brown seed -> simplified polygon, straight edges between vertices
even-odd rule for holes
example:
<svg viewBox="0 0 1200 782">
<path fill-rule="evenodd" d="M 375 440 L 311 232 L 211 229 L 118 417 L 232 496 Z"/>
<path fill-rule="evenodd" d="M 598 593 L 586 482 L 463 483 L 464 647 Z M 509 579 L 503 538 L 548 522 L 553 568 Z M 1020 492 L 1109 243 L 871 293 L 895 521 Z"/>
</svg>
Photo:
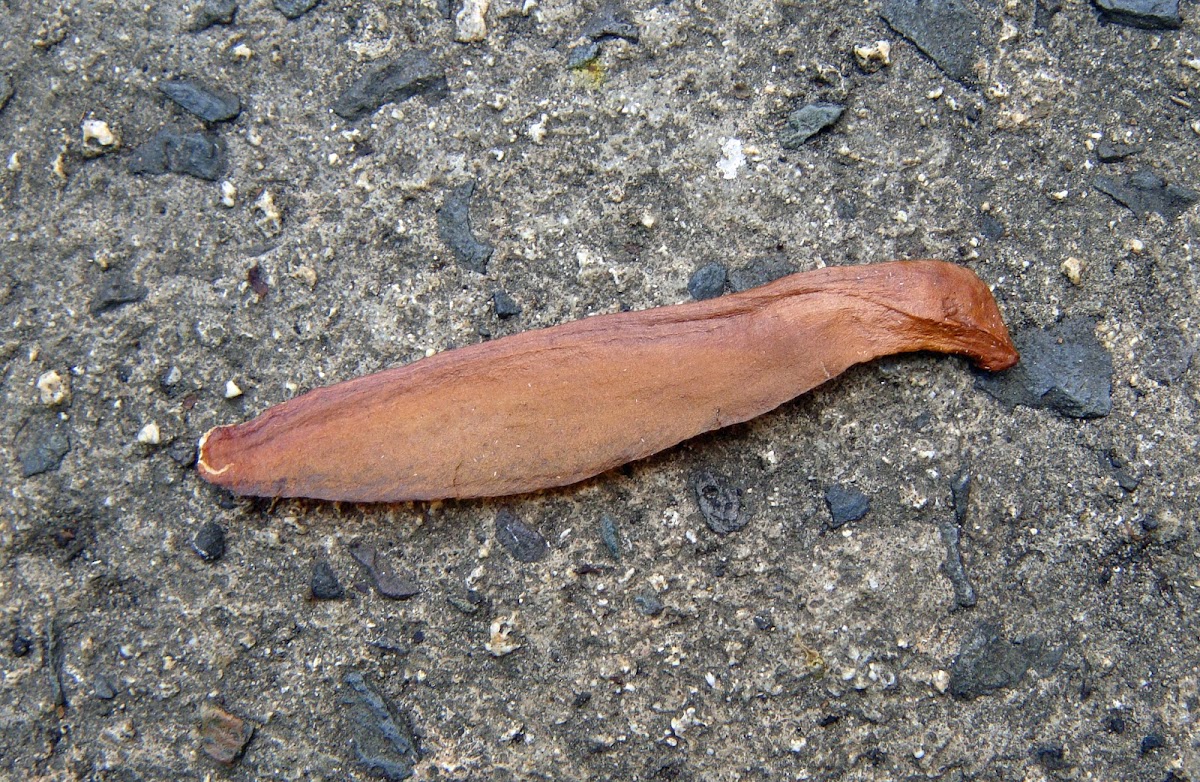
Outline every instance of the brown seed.
<svg viewBox="0 0 1200 782">
<path fill-rule="evenodd" d="M 753 418 L 831 379 L 853 365 L 885 355 L 923 350 L 964 355 L 988 371 L 1009 368 L 1019 359 L 988 287 L 968 269 L 940 261 L 908 261 L 862 266 L 832 267 L 790 276 L 750 290 L 705 301 L 593 317 L 442 353 L 404 366 L 316 390 L 271 408 L 249 423 L 212 428 L 201 440 L 198 467 L 203 478 L 241 494 L 371 502 L 502 496 L 568 485 L 658 452 L 699 434 Z"/>
</svg>

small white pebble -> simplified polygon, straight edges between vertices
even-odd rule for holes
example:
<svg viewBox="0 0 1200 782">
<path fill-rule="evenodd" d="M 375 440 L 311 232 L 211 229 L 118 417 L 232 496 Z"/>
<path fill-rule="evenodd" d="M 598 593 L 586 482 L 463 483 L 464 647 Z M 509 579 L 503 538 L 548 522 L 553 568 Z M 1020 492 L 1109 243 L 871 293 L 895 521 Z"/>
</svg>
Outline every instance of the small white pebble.
<svg viewBox="0 0 1200 782">
<path fill-rule="evenodd" d="M 243 392 L 236 382 L 232 380 L 228 380 L 225 386 L 224 395 L 226 399 L 233 399 L 241 396 Z"/>
<path fill-rule="evenodd" d="M 236 186 L 231 182 L 226 180 L 221 182 L 220 186 L 221 192 L 221 198 L 220 203 L 227 208 L 231 208 L 235 206 L 238 193 Z"/>
<path fill-rule="evenodd" d="M 1143 241 L 1137 238 L 1133 238 L 1128 240 L 1125 244 L 1126 249 L 1132 254 L 1139 255 L 1145 251 L 1145 245 Z"/>
<path fill-rule="evenodd" d="M 940 86 L 926 93 L 927 99 L 932 100 L 936 100 L 942 97 L 944 93 L 944 88 Z"/>
<path fill-rule="evenodd" d="M 69 399 L 70 394 L 69 381 L 56 371 L 52 370 L 41 375 L 36 382 L 40 401 L 43 405 L 54 406 L 61 404 Z"/>
<path fill-rule="evenodd" d="M 161 434 L 157 423 L 152 421 L 143 426 L 136 435 L 137 442 L 146 445 L 158 445 L 161 441 Z"/>
<path fill-rule="evenodd" d="M 940 693 L 944 693 L 947 691 L 950 679 L 950 675 L 946 670 L 939 670 L 934 671 L 931 681 L 933 685 Z"/>
<path fill-rule="evenodd" d="M 116 138 L 106 122 L 92 119 L 83 121 L 81 128 L 83 144 L 86 146 L 93 141 L 101 147 L 108 147 L 116 144 Z"/>
<path fill-rule="evenodd" d="M 1081 281 L 1082 272 L 1084 267 L 1083 261 L 1079 258 L 1070 255 L 1061 265 L 1059 270 L 1069 279 L 1072 284 L 1079 285 Z"/>
<path fill-rule="evenodd" d="M 246 44 L 242 43 L 232 49 L 232 54 L 235 60 L 239 60 L 244 62 L 250 60 L 254 53 Z"/>
<path fill-rule="evenodd" d="M 530 126 L 527 131 L 530 139 L 536 144 L 542 144 L 547 134 L 547 129 L 546 125 L 548 118 L 546 114 L 542 114 L 538 122 Z"/>
</svg>

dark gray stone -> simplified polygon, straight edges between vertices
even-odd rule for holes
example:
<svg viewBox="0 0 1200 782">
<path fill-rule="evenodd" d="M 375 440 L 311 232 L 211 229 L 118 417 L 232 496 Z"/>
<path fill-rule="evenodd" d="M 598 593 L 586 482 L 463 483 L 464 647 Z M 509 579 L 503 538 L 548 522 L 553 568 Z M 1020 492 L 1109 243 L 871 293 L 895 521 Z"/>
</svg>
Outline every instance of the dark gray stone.
<svg viewBox="0 0 1200 782">
<path fill-rule="evenodd" d="M 1121 25 L 1145 29 L 1179 29 L 1182 25 L 1179 7 L 1179 0 L 1092 0 L 1105 20 Z"/>
<path fill-rule="evenodd" d="M 365 544 L 356 544 L 349 548 L 350 555 L 368 574 L 374 582 L 377 589 L 382 596 L 392 599 L 409 599 L 420 592 L 420 587 L 411 579 L 397 573 L 388 558 L 378 552 L 375 547 Z"/>
<path fill-rule="evenodd" d="M 622 556 L 622 548 L 619 533 L 614 519 L 607 514 L 601 516 L 600 529 L 601 538 L 613 559 L 619 562 Z"/>
<path fill-rule="evenodd" d="M 955 604 L 961 607 L 973 607 L 977 601 L 976 593 L 967 575 L 962 558 L 960 543 L 960 530 L 958 526 L 949 522 L 944 522 L 938 526 L 946 551 L 946 559 L 942 566 L 942 570 L 950 581 L 955 593 Z"/>
<path fill-rule="evenodd" d="M 968 85 L 977 84 L 976 63 L 983 57 L 984 49 L 981 40 L 981 23 L 975 4 L 970 0 L 885 0 L 881 16 L 896 32 L 908 39 L 936 63 L 947 76 Z"/>
<path fill-rule="evenodd" d="M 192 546 L 198 555 L 206 562 L 215 562 L 222 558 L 226 550 L 225 529 L 214 520 L 206 523 L 198 530 L 193 539 Z"/>
<path fill-rule="evenodd" d="M 840 117 L 844 111 L 844 105 L 826 102 L 819 102 L 807 105 L 791 113 L 788 117 L 786 127 L 780 132 L 780 146 L 786 149 L 797 149 L 809 139 L 822 130 L 833 125 Z"/>
<path fill-rule="evenodd" d="M 1113 365 L 1111 356 L 1094 336 L 1095 322 L 1085 318 L 1073 318 L 1046 329 L 1028 329 L 1015 334 L 1014 341 L 1021 355 L 1021 362 L 1011 369 L 997 373 L 977 375 L 976 386 L 1010 406 L 1048 407 L 1066 416 L 1076 418 L 1093 418 L 1107 416 L 1112 407 L 1111 397 Z"/>
<path fill-rule="evenodd" d="M 597 59 L 600 53 L 601 45 L 598 41 L 590 41 L 571 47 L 568 51 L 567 68 L 574 69 L 582 68 Z"/>
<path fill-rule="evenodd" d="M 955 520 L 960 527 L 965 524 L 969 503 L 972 484 L 972 477 L 968 470 L 963 469 L 951 482 L 952 502 Z"/>
<path fill-rule="evenodd" d="M 1126 144 L 1118 145 L 1105 139 L 1100 142 L 1097 147 L 1097 158 L 1102 162 L 1108 163 L 1121 161 L 1141 151 L 1143 147 L 1136 145 L 1128 145 Z"/>
<path fill-rule="evenodd" d="M 1066 758 L 1064 748 L 1061 744 L 1044 744 L 1035 748 L 1033 755 L 1038 764 L 1049 771 L 1064 771 L 1072 767 Z"/>
<path fill-rule="evenodd" d="M 493 304 L 496 315 L 502 319 L 513 317 L 521 314 L 522 308 L 510 295 L 503 291 L 497 291 L 493 293 Z"/>
<path fill-rule="evenodd" d="M 188 79 L 178 79 L 161 83 L 159 89 L 168 97 L 182 108 L 207 122 L 218 122 L 232 119 L 238 116 L 241 110 L 240 99 L 235 95 L 223 89 L 203 85 L 196 81 Z"/>
<path fill-rule="evenodd" d="M 536 530 L 528 526 L 508 508 L 502 508 L 497 513 L 495 519 L 496 537 L 503 547 L 518 561 L 528 563 L 543 560 L 549 553 L 549 545 L 546 539 Z"/>
<path fill-rule="evenodd" d="M 103 700 L 112 700 L 117 696 L 118 692 L 117 685 L 111 677 L 105 674 L 100 674 L 95 678 L 94 687 L 94 693 L 97 698 Z"/>
<path fill-rule="evenodd" d="M 748 266 L 731 270 L 728 275 L 728 281 L 733 291 L 738 292 L 763 285 L 794 273 L 796 269 L 792 262 L 781 256 L 769 256 L 753 260 Z"/>
<path fill-rule="evenodd" d="M 705 471 L 701 471 L 694 474 L 691 481 L 701 513 L 711 530 L 721 536 L 744 528 L 749 520 L 749 515 L 742 506 L 742 490 L 730 485 L 726 479 Z"/>
<path fill-rule="evenodd" d="M 125 271 L 118 269 L 112 269 L 102 275 L 89 306 L 89 310 L 92 315 L 99 315 L 116 309 L 124 305 L 141 301 L 148 293 L 148 289 L 135 281 Z"/>
<path fill-rule="evenodd" d="M 185 174 L 209 181 L 216 181 L 225 171 L 227 165 L 224 142 L 215 135 L 199 132 L 181 132 L 170 130 L 163 130 L 134 150 L 129 165 L 130 173 L 160 175 L 168 172 Z"/>
<path fill-rule="evenodd" d="M 420 94 L 438 94 L 447 90 L 447 82 L 444 72 L 436 68 L 427 54 L 420 52 L 408 52 L 375 68 L 357 80 L 339 96 L 332 106 L 334 112 L 346 120 L 353 121 L 374 112 L 387 103 L 399 102 Z"/>
<path fill-rule="evenodd" d="M 50 411 L 44 411 L 31 416 L 16 433 L 15 448 L 21 468 L 22 477 L 30 477 L 57 469 L 70 449 L 69 423 Z"/>
<path fill-rule="evenodd" d="M 310 583 L 312 597 L 317 600 L 334 600 L 341 599 L 344 595 L 344 589 L 331 565 L 322 559 L 315 564 Z"/>
<path fill-rule="evenodd" d="M 1176 185 L 1170 185 L 1151 171 L 1143 170 L 1130 176 L 1123 184 L 1110 177 L 1099 175 L 1093 179 L 1094 187 L 1130 209 L 1142 219 L 1151 211 L 1159 214 L 1169 221 L 1173 221 L 1200 199 L 1200 194 L 1193 190 Z"/>
<path fill-rule="evenodd" d="M 1191 339 L 1175 325 L 1159 323 L 1148 328 L 1140 346 L 1145 350 L 1139 357 L 1143 374 L 1148 378 L 1162 384 L 1170 384 L 1179 380 L 1188 371 L 1196 349 L 1195 341 Z"/>
<path fill-rule="evenodd" d="M 984 238 L 990 241 L 995 241 L 1003 237 L 1005 231 L 1004 224 L 991 215 L 986 213 L 982 215 L 980 222 L 981 233 Z"/>
<path fill-rule="evenodd" d="M 639 31 L 628 11 L 621 3 L 611 0 L 602 5 L 591 17 L 584 26 L 582 34 L 595 42 L 610 37 L 622 38 L 633 43 L 639 43 Z"/>
<path fill-rule="evenodd" d="M 727 268 L 719 262 L 712 262 L 701 267 L 692 274 L 687 286 L 689 294 L 696 300 L 712 299 L 719 296 L 723 293 L 727 279 Z"/>
<path fill-rule="evenodd" d="M 660 598 L 654 592 L 648 591 L 636 595 L 633 600 L 636 610 L 641 614 L 645 616 L 657 616 L 661 614 L 664 609 L 664 605 Z"/>
<path fill-rule="evenodd" d="M 864 493 L 849 485 L 831 485 L 825 489 L 825 500 L 831 516 L 830 527 L 836 529 L 848 523 L 862 519 L 870 509 L 870 499 Z"/>
<path fill-rule="evenodd" d="M 20 658 L 28 656 L 32 650 L 34 644 L 33 640 L 18 627 L 14 632 L 10 648 L 13 656 Z"/>
<path fill-rule="evenodd" d="M 949 693 L 955 698 L 972 699 L 1017 685 L 1030 668 L 1038 668 L 1045 674 L 1056 665 L 1061 657 L 1061 649 L 1049 649 L 1045 641 L 1037 636 L 1030 636 L 1020 641 L 1010 641 L 1001 637 L 999 625 L 982 622 L 965 638 L 950 669 Z"/>
<path fill-rule="evenodd" d="M 276 9 L 287 18 L 291 20 L 298 18 L 308 12 L 318 4 L 321 0 L 274 0 L 273 4 Z"/>
<path fill-rule="evenodd" d="M 395 710 L 358 672 L 352 671 L 345 676 L 340 700 L 349 724 L 348 741 L 357 761 L 365 767 L 367 772 L 393 782 L 406 779 L 413 775 L 413 765 L 420 758 L 409 719 Z"/>
<path fill-rule="evenodd" d="M 437 213 L 440 239 L 448 245 L 454 254 L 459 265 L 470 271 L 483 274 L 494 250 L 487 244 L 477 241 L 472 232 L 469 214 L 469 206 L 476 184 L 472 181 L 455 188 L 446 195 L 442 206 Z"/>
<path fill-rule="evenodd" d="M 0 111 L 4 111 L 3 110 L 14 93 L 14 89 L 11 79 L 7 73 L 0 73 Z"/>
<path fill-rule="evenodd" d="M 237 8 L 236 0 L 205 0 L 196 11 L 189 29 L 194 32 L 202 31 L 214 25 L 229 25 L 233 23 Z"/>
</svg>

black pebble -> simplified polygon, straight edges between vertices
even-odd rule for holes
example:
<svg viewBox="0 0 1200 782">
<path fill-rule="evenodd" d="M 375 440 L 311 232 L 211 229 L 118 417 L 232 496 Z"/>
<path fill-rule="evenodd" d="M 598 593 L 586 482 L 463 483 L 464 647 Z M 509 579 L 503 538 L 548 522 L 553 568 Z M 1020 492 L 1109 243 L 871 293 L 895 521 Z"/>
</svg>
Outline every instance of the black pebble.
<svg viewBox="0 0 1200 782">
<path fill-rule="evenodd" d="M 1147 29 L 1177 29 L 1183 26 L 1179 10 L 1179 0 L 1092 0 L 1105 20 L 1126 26 Z"/>
<path fill-rule="evenodd" d="M 192 547 L 205 562 L 215 562 L 222 558 L 226 549 L 224 528 L 216 522 L 211 521 L 204 524 L 197 532 L 192 543 Z"/>
<path fill-rule="evenodd" d="M 587 691 L 583 691 L 575 695 L 572 704 L 574 708 L 580 708 L 588 704 L 593 697 L 591 692 Z"/>
<path fill-rule="evenodd" d="M 1165 747 L 1166 743 L 1165 738 L 1160 734 L 1156 733 L 1152 733 L 1147 735 L 1141 740 L 1140 747 L 1141 754 L 1145 755 L 1153 750 Z"/>
<path fill-rule="evenodd" d="M 181 132 L 170 130 L 162 130 L 135 149 L 129 163 L 129 172 L 137 174 L 161 175 L 168 172 L 185 174 L 209 181 L 215 181 L 224 173 L 227 165 L 224 142 L 215 135 L 199 132 Z"/>
<path fill-rule="evenodd" d="M 536 530 L 528 526 L 509 509 L 503 508 L 497 512 L 495 523 L 497 539 L 514 558 L 522 562 L 529 563 L 543 560 L 549 554 L 549 545 L 545 538 Z"/>
<path fill-rule="evenodd" d="M 976 386 L 1010 406 L 1021 405 L 1034 408 L 1049 407 L 1066 416 L 1076 418 L 1093 418 L 1107 416 L 1113 407 L 1111 399 L 1113 364 L 1111 356 L 1094 335 L 1095 322 L 1086 318 L 1072 318 L 1046 329 L 1027 329 L 1014 334 L 1014 341 L 1021 355 L 1020 364 L 1002 372 L 977 375 Z"/>
<path fill-rule="evenodd" d="M 346 120 L 353 121 L 374 112 L 386 103 L 399 102 L 420 94 L 438 94 L 447 90 L 447 82 L 444 72 L 437 70 L 428 56 L 420 52 L 409 52 L 372 70 L 357 80 L 336 99 L 332 107 L 334 112 Z"/>
<path fill-rule="evenodd" d="M 836 529 L 847 523 L 857 521 L 863 518 L 870 509 L 870 500 L 865 494 L 853 487 L 842 485 L 834 485 L 828 487 L 825 492 L 825 500 L 831 515 L 831 527 Z"/>
<path fill-rule="evenodd" d="M 298 18 L 312 9 L 321 1 L 319 0 L 274 0 L 274 7 L 289 20 Z"/>
<path fill-rule="evenodd" d="M 703 300 L 718 297 L 723 293 L 727 278 L 727 268 L 719 262 L 713 262 L 699 268 L 692 275 L 687 286 L 689 294 L 696 300 Z"/>
<path fill-rule="evenodd" d="M 14 92 L 13 86 L 10 77 L 6 74 L 0 72 L 0 112 L 4 109 Z"/>
<path fill-rule="evenodd" d="M 749 521 L 748 514 L 743 512 L 740 489 L 729 485 L 727 480 L 706 471 L 701 471 L 692 476 L 692 486 L 696 496 L 699 508 L 707 524 L 713 532 L 723 535 L 742 529 Z"/>
<path fill-rule="evenodd" d="M 897 32 L 910 40 L 949 77 L 969 85 L 979 80 L 975 70 L 976 63 L 983 58 L 984 50 L 980 33 L 984 26 L 972 5 L 956 0 L 886 0 L 881 11 L 884 20 Z"/>
<path fill-rule="evenodd" d="M 1093 186 L 1128 208 L 1141 218 L 1152 212 L 1160 215 L 1169 222 L 1174 220 L 1200 199 L 1200 193 L 1178 185 L 1168 184 L 1160 177 L 1146 169 L 1133 174 L 1123 183 L 1104 175 L 1095 176 Z"/>
<path fill-rule="evenodd" d="M 205 0 L 195 14 L 190 29 L 194 32 L 198 32 L 215 25 L 227 25 L 232 24 L 237 10 L 236 0 Z"/>
<path fill-rule="evenodd" d="M 758 630 L 765 632 L 767 632 L 775 629 L 775 625 L 772 619 L 768 616 L 761 614 L 756 614 L 753 618 L 753 622 Z"/>
<path fill-rule="evenodd" d="M 344 590 L 332 566 L 327 561 L 319 561 L 315 564 L 311 580 L 311 593 L 314 599 L 321 600 L 332 600 L 341 599 L 344 595 Z"/>
<path fill-rule="evenodd" d="M 664 609 L 664 605 L 657 595 L 652 592 L 644 592 L 634 597 L 633 599 L 636 610 L 644 616 L 658 616 Z"/>
<path fill-rule="evenodd" d="M 57 469 L 70 449 L 69 424 L 54 413 L 47 411 L 33 415 L 23 424 L 16 434 L 15 447 L 20 465 L 22 477 L 29 477 Z"/>
<path fill-rule="evenodd" d="M 189 79 L 179 79 L 161 83 L 159 89 L 178 105 L 194 115 L 208 122 L 217 122 L 236 118 L 241 110 L 241 103 L 237 96 L 219 88 L 209 87 Z"/>
<path fill-rule="evenodd" d="M 797 149 L 822 130 L 835 124 L 844 111 L 844 106 L 835 103 L 819 102 L 807 105 L 793 112 L 788 116 L 786 127 L 780 132 L 780 146 L 786 149 Z"/>
<path fill-rule="evenodd" d="M 1126 724 L 1124 719 L 1120 713 L 1115 711 L 1110 713 L 1105 717 L 1104 726 L 1108 732 L 1119 735 L 1124 733 L 1126 729 Z"/>
<path fill-rule="evenodd" d="M 131 278 L 128 273 L 118 269 L 114 269 L 103 274 L 97 286 L 89 306 L 89 310 L 92 315 L 99 315 L 116 309 L 127 304 L 139 302 L 148 294 L 148 289 Z"/>
<path fill-rule="evenodd" d="M 510 295 L 503 291 L 497 291 L 493 293 L 493 305 L 497 316 L 502 319 L 513 317 L 521 314 L 522 308 Z"/>
<path fill-rule="evenodd" d="M 19 630 L 14 632 L 11 644 L 11 649 L 13 656 L 20 658 L 30 655 L 33 645 L 33 640 L 27 637 Z"/>
<path fill-rule="evenodd" d="M 490 245 L 480 242 L 475 238 L 470 223 L 469 208 L 476 184 L 472 180 L 447 192 L 441 208 L 437 211 L 439 235 L 442 240 L 453 252 L 459 265 L 470 271 L 483 274 L 494 250 Z"/>
</svg>

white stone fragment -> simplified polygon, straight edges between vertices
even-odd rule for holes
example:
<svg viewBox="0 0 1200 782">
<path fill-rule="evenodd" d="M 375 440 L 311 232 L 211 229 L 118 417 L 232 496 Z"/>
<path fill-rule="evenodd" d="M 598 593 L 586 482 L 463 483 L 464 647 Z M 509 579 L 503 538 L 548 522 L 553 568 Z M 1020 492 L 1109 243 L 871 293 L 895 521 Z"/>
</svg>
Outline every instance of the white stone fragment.
<svg viewBox="0 0 1200 782">
<path fill-rule="evenodd" d="M 239 397 L 244 393 L 235 381 L 231 379 L 226 382 L 224 394 L 226 399 L 233 399 Z"/>
<path fill-rule="evenodd" d="M 515 629 L 516 623 L 516 614 L 501 616 L 493 620 L 490 627 L 490 639 L 485 644 L 485 649 L 492 655 L 496 657 L 502 657 L 520 648 L 520 644 L 515 641 L 511 636 Z"/>
<path fill-rule="evenodd" d="M 1084 266 L 1083 261 L 1077 257 L 1072 256 L 1064 260 L 1060 267 L 1061 272 L 1067 277 L 1072 284 L 1079 285 L 1081 281 L 1081 277 Z"/>
<path fill-rule="evenodd" d="M 56 371 L 52 370 L 41 375 L 36 382 L 40 401 L 43 405 L 52 406 L 59 405 L 69 400 L 70 394 L 69 381 Z"/>
<path fill-rule="evenodd" d="M 490 0 L 465 0 L 462 8 L 456 16 L 455 21 L 456 26 L 455 41 L 469 43 L 482 41 L 486 38 L 487 32 L 485 17 L 490 4 Z"/>
<path fill-rule="evenodd" d="M 158 445 L 161 441 L 161 433 L 158 424 L 152 421 L 143 426 L 136 435 L 136 439 L 138 443 L 146 445 Z"/>
<path fill-rule="evenodd" d="M 221 205 L 230 208 L 235 206 L 238 193 L 236 186 L 228 180 L 223 180 L 220 185 L 221 193 L 221 197 L 220 201 Z"/>
<path fill-rule="evenodd" d="M 737 177 L 739 169 L 745 165 L 746 161 L 741 140 L 735 138 L 726 140 L 722 143 L 722 159 L 717 162 L 716 166 L 725 180 L 731 180 Z"/>
</svg>

